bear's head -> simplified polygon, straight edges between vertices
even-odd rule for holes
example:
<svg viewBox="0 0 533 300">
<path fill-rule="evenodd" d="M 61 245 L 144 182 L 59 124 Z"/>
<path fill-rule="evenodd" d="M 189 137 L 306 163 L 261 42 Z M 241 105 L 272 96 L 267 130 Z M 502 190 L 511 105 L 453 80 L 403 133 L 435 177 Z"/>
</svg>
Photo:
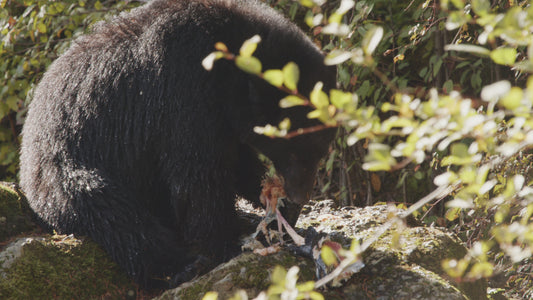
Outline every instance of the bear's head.
<svg viewBox="0 0 533 300">
<path fill-rule="evenodd" d="M 297 106 L 289 108 L 279 108 L 279 101 L 288 94 L 260 80 L 251 80 L 250 95 L 252 101 L 262 108 L 257 110 L 256 120 L 261 120 L 254 125 L 262 126 L 267 123 L 275 126 L 284 119 L 289 118 L 291 122 L 290 132 L 303 128 L 303 133 L 289 138 L 274 138 L 256 134 L 249 135 L 248 144 L 269 158 L 273 163 L 277 173 L 282 179 L 284 189 L 289 200 L 282 212 L 286 219 L 292 224 L 296 223 L 301 207 L 309 201 L 315 180 L 317 170 L 320 160 L 327 154 L 330 144 L 336 135 L 336 128 L 327 128 L 319 121 L 315 119 L 308 119 L 307 114 L 314 109 L 308 106 Z M 335 88 L 336 68 L 324 66 L 322 57 L 316 57 L 305 62 L 300 59 L 299 64 L 303 65 L 298 86 L 299 93 L 308 97 L 318 80 L 324 84 L 323 91 L 328 93 L 330 89 Z"/>
</svg>

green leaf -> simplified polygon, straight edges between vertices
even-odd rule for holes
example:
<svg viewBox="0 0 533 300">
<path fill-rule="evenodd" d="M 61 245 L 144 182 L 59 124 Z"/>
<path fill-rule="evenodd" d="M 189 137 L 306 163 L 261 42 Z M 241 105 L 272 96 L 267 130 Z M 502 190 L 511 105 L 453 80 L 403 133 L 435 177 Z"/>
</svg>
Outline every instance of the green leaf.
<svg viewBox="0 0 533 300">
<path fill-rule="evenodd" d="M 449 14 L 449 15 L 445 25 L 445 28 L 450 31 L 454 30 L 461 27 L 462 26 L 469 21 L 472 17 L 468 14 L 466 14 L 462 11 L 454 11 Z M 462 0 L 457 0 L 460 1 Z"/>
<path fill-rule="evenodd" d="M 318 292 L 314 291 L 311 291 L 308 296 L 309 297 L 311 298 L 309 299 L 316 300 L 323 300 L 325 299 L 323 295 Z"/>
<path fill-rule="evenodd" d="M 353 239 L 351 243 L 349 251 L 354 254 L 360 254 L 361 252 L 361 247 L 359 241 L 357 239 Z"/>
<path fill-rule="evenodd" d="M 285 269 L 284 268 L 280 266 L 276 266 L 273 271 L 271 276 L 273 284 L 278 284 L 283 285 L 285 282 L 286 277 L 287 273 Z"/>
<path fill-rule="evenodd" d="M 264 71 L 263 78 L 272 85 L 279 88 L 283 85 L 283 81 L 284 79 L 283 75 L 283 71 L 282 71 L 278 69 L 274 69 L 270 70 Z"/>
<path fill-rule="evenodd" d="M 103 6 L 100 1 L 96 1 L 94 5 L 94 7 L 96 10 L 100 10 L 104 7 Z"/>
<path fill-rule="evenodd" d="M 45 24 L 40 22 L 38 23 L 37 24 L 37 30 L 41 33 L 45 33 L 47 32 L 47 28 Z"/>
<path fill-rule="evenodd" d="M 443 89 L 445 93 L 449 93 L 453 90 L 454 84 L 452 80 L 450 79 L 446 81 L 443 86 Z"/>
<path fill-rule="evenodd" d="M 515 63 L 517 54 L 517 50 L 514 48 L 499 48 L 492 51 L 491 50 L 490 56 L 493 61 L 499 64 L 504 65 L 511 65 Z"/>
<path fill-rule="evenodd" d="M 291 122 L 289 118 L 285 118 L 279 123 L 278 127 L 282 130 L 286 130 L 287 131 L 289 130 L 291 126 Z"/>
<path fill-rule="evenodd" d="M 299 79 L 299 69 L 296 63 L 292 62 L 288 62 L 282 69 L 284 82 L 285 87 L 292 91 L 297 91 L 297 86 Z"/>
<path fill-rule="evenodd" d="M 391 166 L 392 166 L 390 163 L 381 161 L 371 161 L 373 162 L 368 162 L 363 164 L 363 169 L 369 171 L 373 172 L 382 171 L 387 171 L 391 170 Z"/>
<path fill-rule="evenodd" d="M 383 28 L 378 26 L 374 26 L 376 27 L 371 28 L 365 35 L 362 42 L 362 46 L 363 50 L 366 55 L 371 55 L 377 47 L 383 36 L 384 32 Z"/>
<path fill-rule="evenodd" d="M 247 57 L 251 57 L 257 48 L 258 43 L 261 41 L 261 37 L 258 35 L 254 35 L 253 37 L 245 41 L 241 47 L 239 52 L 240 56 Z"/>
<path fill-rule="evenodd" d="M 279 131 L 276 127 L 269 124 L 268 124 L 263 127 L 259 126 L 255 126 L 253 129 L 255 133 L 271 137 L 278 135 Z"/>
<path fill-rule="evenodd" d="M 298 291 L 303 292 L 309 292 L 313 290 L 315 285 L 316 284 L 312 281 L 308 281 L 297 286 L 298 290 Z"/>
<path fill-rule="evenodd" d="M 339 50 L 335 49 L 337 50 L 333 50 L 327 54 L 325 59 L 324 62 L 326 65 L 337 65 L 342 63 L 351 58 L 352 58 L 352 53 L 348 51 Z"/>
<path fill-rule="evenodd" d="M 519 107 L 523 98 L 523 90 L 520 88 L 516 87 L 512 87 L 508 93 L 498 102 L 507 109 L 512 110 L 513 110 Z"/>
<path fill-rule="evenodd" d="M 328 97 L 326 93 L 322 91 L 323 84 L 322 82 L 318 82 L 315 86 L 313 90 L 311 91 L 310 98 L 311 103 L 318 109 L 324 108 L 328 106 L 329 106 L 329 101 Z"/>
<path fill-rule="evenodd" d="M 306 14 L 305 19 L 305 23 L 311 28 L 315 27 L 321 24 L 323 19 L 323 14 L 320 14 L 314 15 L 312 11 L 308 11 Z"/>
<path fill-rule="evenodd" d="M 469 156 L 468 151 L 468 147 L 466 144 L 460 143 L 456 143 L 451 146 L 451 155 L 463 158 Z"/>
<path fill-rule="evenodd" d="M 56 11 L 55 13 L 61 13 L 63 12 L 65 8 L 65 4 L 64 4 L 60 2 L 56 2 L 53 6 Z"/>
<path fill-rule="evenodd" d="M 311 8 L 315 6 L 315 3 L 313 1 L 309 0 L 300 0 L 300 4 L 305 7 Z"/>
<path fill-rule="evenodd" d="M 365 162 L 362 167 L 366 170 L 371 171 L 386 171 L 390 170 L 392 166 L 396 164 L 396 160 L 392 156 L 390 152 L 390 146 L 385 144 L 375 143 L 371 143 L 368 147 L 369 152 L 365 158 Z"/>
<path fill-rule="evenodd" d="M 333 90 L 330 90 L 330 100 L 331 102 L 336 108 L 345 110 L 347 106 L 352 104 L 353 102 L 353 97 L 352 93 L 346 92 L 339 90 L 335 89 L 331 89 Z"/>
<path fill-rule="evenodd" d="M 339 14 L 335 12 L 333 13 L 332 13 L 328 19 L 328 23 L 341 23 L 343 15 Z"/>
<path fill-rule="evenodd" d="M 476 181 L 477 175 L 477 169 L 469 168 L 463 168 L 458 172 L 459 177 L 463 183 L 469 183 L 467 184 L 473 183 Z"/>
<path fill-rule="evenodd" d="M 19 109 L 18 102 L 19 104 L 19 98 L 15 96 L 8 96 L 5 102 L 6 104 L 11 110 L 16 111 Z"/>
<path fill-rule="evenodd" d="M 464 8 L 464 0 L 451 0 L 451 1 L 456 8 L 460 9 Z"/>
<path fill-rule="evenodd" d="M 474 278 L 482 278 L 480 277 L 486 278 L 490 277 L 493 273 L 494 267 L 491 263 L 487 262 L 478 262 L 474 264 L 469 272 L 469 275 Z"/>
<path fill-rule="evenodd" d="M 321 257 L 324 262 L 327 266 L 331 266 L 337 263 L 337 257 L 334 251 L 328 246 L 323 246 L 321 250 Z"/>
<path fill-rule="evenodd" d="M 213 291 L 209 291 L 211 292 L 207 292 L 203 297 L 202 300 L 217 300 L 218 298 L 218 293 Z"/>
<path fill-rule="evenodd" d="M 468 44 L 449 44 L 444 47 L 445 52 L 446 51 L 453 51 L 466 52 L 479 55 L 482 56 L 489 56 L 491 53 L 491 51 L 487 49 L 480 46 Z"/>
<path fill-rule="evenodd" d="M 212 70 L 213 66 L 215 61 L 223 57 L 224 55 L 225 54 L 219 51 L 216 51 L 211 53 L 202 60 L 202 65 L 204 68 L 205 69 L 209 71 Z"/>
<path fill-rule="evenodd" d="M 453 207 L 447 210 L 445 214 L 445 218 L 449 221 L 453 221 L 457 219 L 460 216 L 461 208 L 457 208 Z"/>
<path fill-rule="evenodd" d="M 258 75 L 261 73 L 262 67 L 261 63 L 256 57 L 250 56 L 249 57 L 245 56 L 237 56 L 235 59 L 235 63 L 237 67 L 246 72 L 251 74 Z"/>
<path fill-rule="evenodd" d="M 480 16 L 484 16 L 485 15 L 490 11 L 491 7 L 491 5 L 489 1 L 487 0 L 472 0 L 471 2 L 472 8 L 475 13 Z"/>
<path fill-rule="evenodd" d="M 300 98 L 300 97 L 293 95 L 289 95 L 280 100 L 279 106 L 282 108 L 287 108 L 295 106 L 304 105 L 306 102 L 306 100 Z"/>
<path fill-rule="evenodd" d="M 308 119 L 327 119 L 328 115 L 326 110 L 321 109 L 317 109 L 308 113 L 307 116 Z"/>
<path fill-rule="evenodd" d="M 0 119 L 4 118 L 10 111 L 9 107 L 4 102 L 0 102 Z"/>
<path fill-rule="evenodd" d="M 416 123 L 411 120 L 412 119 L 406 118 L 402 118 L 395 116 L 392 117 L 382 122 L 382 131 L 387 132 L 396 127 L 401 128 L 411 127 L 416 126 Z"/>
</svg>

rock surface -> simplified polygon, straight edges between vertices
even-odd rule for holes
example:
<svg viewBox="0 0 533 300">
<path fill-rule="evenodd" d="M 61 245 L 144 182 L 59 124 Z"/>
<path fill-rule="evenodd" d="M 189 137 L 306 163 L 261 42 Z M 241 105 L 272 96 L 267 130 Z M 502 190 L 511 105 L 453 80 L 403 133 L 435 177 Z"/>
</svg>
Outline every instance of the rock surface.
<svg viewBox="0 0 533 300">
<path fill-rule="evenodd" d="M 363 253 L 364 268 L 353 276 L 340 287 L 322 289 L 318 291 L 327 299 L 486 299 L 486 284 L 484 280 L 456 285 L 445 277 L 441 267 L 441 260 L 445 258 L 462 258 L 467 251 L 457 238 L 442 229 L 422 227 L 407 227 L 397 223 Z M 314 279 L 315 266 L 313 261 L 295 256 L 285 249 L 278 253 L 264 257 L 249 253 L 245 253 L 218 267 L 207 274 L 161 295 L 158 299 L 200 299 L 208 291 L 216 291 L 221 299 L 227 299 L 244 289 L 249 298 L 255 297 L 262 291 L 266 291 L 271 284 L 269 279 L 276 265 L 280 265 L 287 269 L 295 265 L 299 267 L 299 283 Z M 395 210 L 385 205 L 362 208 L 350 208 L 334 209 L 332 201 L 320 201 L 306 205 L 296 227 L 305 228 L 312 225 L 317 231 L 328 233 L 330 237 L 348 248 L 352 239 L 364 240 L 375 235 L 381 225 L 387 222 L 389 217 Z"/>
</svg>

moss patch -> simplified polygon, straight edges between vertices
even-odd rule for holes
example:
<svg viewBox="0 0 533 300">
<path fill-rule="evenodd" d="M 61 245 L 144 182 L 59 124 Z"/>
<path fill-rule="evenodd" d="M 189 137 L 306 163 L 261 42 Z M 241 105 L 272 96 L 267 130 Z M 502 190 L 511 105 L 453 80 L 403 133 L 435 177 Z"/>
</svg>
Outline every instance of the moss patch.
<svg viewBox="0 0 533 300">
<path fill-rule="evenodd" d="M 104 251 L 93 242 L 86 240 L 79 240 L 72 237 L 60 236 L 46 237 L 44 242 L 35 241 L 24 246 L 22 256 L 18 259 L 5 271 L 7 276 L 0 281 L 0 299 L 116 299 L 135 298 L 137 289 L 131 281 L 107 255 Z"/>
<path fill-rule="evenodd" d="M 16 235 L 34 230 L 36 226 L 32 220 L 32 216 L 33 214 L 27 203 L 26 199 L 19 188 L 15 184 L 4 182 L 0 182 L 0 245 L 9 238 Z"/>
</svg>

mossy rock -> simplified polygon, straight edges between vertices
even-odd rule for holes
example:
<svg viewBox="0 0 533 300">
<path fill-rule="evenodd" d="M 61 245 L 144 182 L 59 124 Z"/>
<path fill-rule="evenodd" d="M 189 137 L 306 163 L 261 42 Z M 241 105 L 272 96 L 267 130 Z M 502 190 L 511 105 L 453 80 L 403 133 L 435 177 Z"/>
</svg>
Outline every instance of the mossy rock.
<svg viewBox="0 0 533 300">
<path fill-rule="evenodd" d="M 108 256 L 98 245 L 91 241 L 77 239 L 71 236 L 61 236 L 57 235 L 31 239 L 23 245 L 19 257 L 10 262 L 8 268 L 0 268 L 0 299 L 123 299 L 130 298 L 135 299 L 138 289 L 126 275 Z"/>
<path fill-rule="evenodd" d="M 33 213 L 30 208 L 25 197 L 19 187 L 15 183 L 0 182 L 0 244 L 10 238 L 25 232 L 30 232 L 36 229 L 37 227 L 33 221 Z"/>
<path fill-rule="evenodd" d="M 455 236 L 444 229 L 425 227 L 407 227 L 402 221 L 394 224 L 379 237 L 361 256 L 365 266 L 351 277 L 318 291 L 327 299 L 335 300 L 352 299 L 487 299 L 487 284 L 485 280 L 458 284 L 449 279 L 442 269 L 441 260 L 448 258 L 462 258 L 468 251 Z M 314 277 L 316 266 L 312 260 L 296 256 L 287 250 L 264 257 L 250 253 L 245 253 L 222 265 L 208 273 L 173 290 L 166 291 L 159 299 L 201 299 L 206 292 L 211 291 L 218 293 L 219 299 L 227 299 L 242 291 L 252 298 L 271 287 L 270 276 L 275 265 L 279 264 L 287 269 L 294 265 L 299 267 L 299 284 L 305 283 L 310 280 L 318 280 Z M 348 208 L 337 209 L 324 202 L 308 207 L 297 224 L 303 227 L 311 225 L 316 229 L 329 234 L 330 238 L 349 248 L 352 238 L 362 242 L 366 239 L 376 237 L 391 214 L 401 212 L 386 206 L 380 206 L 361 208 Z"/>
<path fill-rule="evenodd" d="M 296 256 L 286 251 L 281 252 L 266 256 L 261 256 L 251 253 L 244 253 L 233 259 L 229 262 L 221 265 L 210 272 L 175 289 L 167 291 L 161 295 L 158 299 L 163 300 L 169 299 L 192 300 L 201 299 L 207 291 L 217 290 L 218 294 L 218 299 L 228 299 L 234 295 L 237 289 L 245 291 L 250 296 L 259 294 L 262 291 L 267 289 L 271 283 L 270 276 L 274 269 L 277 265 L 282 266 L 286 269 L 296 265 L 300 267 L 299 277 L 301 281 L 313 280 L 313 272 L 307 272 L 313 269 L 313 263 L 301 257 Z"/>
</svg>

